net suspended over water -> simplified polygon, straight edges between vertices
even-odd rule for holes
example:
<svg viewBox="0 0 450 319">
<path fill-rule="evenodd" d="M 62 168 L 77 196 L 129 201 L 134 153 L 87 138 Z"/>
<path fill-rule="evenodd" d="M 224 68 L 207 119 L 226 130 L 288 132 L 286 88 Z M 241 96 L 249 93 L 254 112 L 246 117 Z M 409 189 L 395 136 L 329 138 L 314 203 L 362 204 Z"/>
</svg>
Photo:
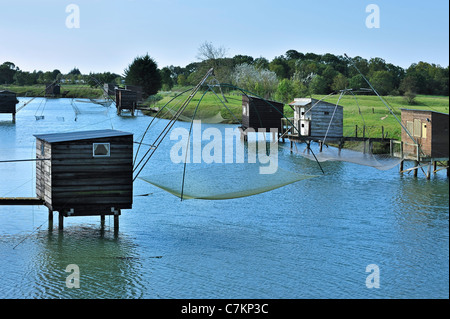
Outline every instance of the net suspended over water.
<svg viewBox="0 0 450 319">
<path fill-rule="evenodd" d="M 363 143 L 356 143 L 350 148 L 341 148 L 330 146 L 323 146 L 323 151 L 316 151 L 313 156 L 307 149 L 301 150 L 295 149 L 298 154 L 308 159 L 321 162 L 332 161 L 338 161 L 347 162 L 360 165 L 372 167 L 381 170 L 388 170 L 393 168 L 398 165 L 403 161 L 404 157 L 395 157 L 390 154 L 375 154 L 368 150 L 368 145 Z"/>
<path fill-rule="evenodd" d="M 313 175 L 306 175 L 294 173 L 283 169 L 279 167 L 274 174 L 260 174 L 258 165 L 252 164 L 231 164 L 215 165 L 214 164 L 207 167 L 196 169 L 189 169 L 186 174 L 183 187 L 182 174 L 178 172 L 151 175 L 139 178 L 174 195 L 183 199 L 223 200 L 243 197 L 255 195 L 273 190 L 296 182 L 314 177 Z"/>
<path fill-rule="evenodd" d="M 194 123 L 201 119 L 201 123 L 222 123 L 223 115 L 222 111 L 231 113 L 231 119 L 237 119 L 226 104 L 226 99 L 221 97 L 213 90 L 213 86 L 209 85 L 199 100 L 194 101 L 188 109 L 189 103 L 193 101 L 195 94 L 210 74 L 209 72 L 193 91 L 189 91 L 187 99 L 182 99 L 182 94 L 176 96 L 160 109 L 148 126 L 142 137 L 134 160 L 134 180 L 138 178 L 183 199 L 221 200 L 244 197 L 263 193 L 303 180 L 315 177 L 284 170 L 276 164 L 277 170 L 262 174 L 260 162 L 267 163 L 263 161 L 256 162 L 256 157 L 260 160 L 267 151 L 266 135 L 263 137 L 258 147 L 240 138 L 240 132 L 237 126 L 233 127 L 235 133 L 229 134 L 229 140 L 223 132 L 231 125 L 220 125 L 208 126 L 205 130 L 194 127 Z M 185 145 L 188 150 L 185 154 L 189 154 L 191 145 L 201 145 L 202 162 L 198 165 L 184 161 L 177 171 L 166 159 L 163 169 L 172 171 L 153 174 L 155 170 L 143 177 L 138 176 L 161 143 L 165 136 L 177 129 L 185 129 L 184 137 L 175 143 Z M 236 153 L 236 162 L 226 162 L 227 142 L 231 142 L 233 150 L 235 144 L 236 150 L 248 148 L 247 158 L 238 162 Z M 212 94 L 217 98 L 217 108 L 213 111 L 209 110 L 209 116 L 202 116 L 201 102 L 207 93 Z M 220 152 L 219 161 L 209 162 L 203 162 L 204 154 L 215 157 Z M 140 160 L 136 159 L 140 148 L 148 144 L 150 147 Z M 155 119 L 165 118 L 167 112 L 171 117 L 161 132 L 160 121 Z M 278 154 L 278 143 L 274 142 L 275 148 L 270 147 L 270 155 Z M 146 139 L 147 133 L 154 130 L 158 128 L 156 133 L 148 135 L 156 138 L 153 142 Z M 180 125 L 179 120 L 190 122 L 190 129 L 186 128 L 186 124 Z M 194 139 L 196 132 L 202 137 L 200 141 Z M 248 161 L 248 155 L 255 160 Z M 225 148 L 222 155 L 222 147 L 225 143 Z M 173 144 L 167 148 L 173 149 Z M 258 156 L 255 155 L 258 149 Z"/>
<path fill-rule="evenodd" d="M 319 162 L 332 161 L 338 161 L 347 162 L 372 167 L 381 170 L 388 170 L 400 164 L 404 159 L 419 155 L 419 147 L 415 154 L 410 150 L 410 154 L 405 153 L 400 145 L 385 138 L 382 133 L 371 140 L 369 136 L 365 134 L 367 128 L 360 106 L 352 89 L 345 89 L 340 91 L 340 95 L 334 108 L 332 108 L 332 113 L 325 134 L 320 138 L 323 146 L 318 152 L 312 154 L 310 148 L 300 151 L 296 149 L 299 154 L 305 157 Z M 363 138 L 357 138 L 357 136 L 343 136 L 334 141 L 332 145 L 340 145 L 337 147 L 333 147 L 326 144 L 329 132 L 333 125 L 333 120 L 337 114 L 340 99 L 347 93 L 353 95 L 361 117 L 364 129 Z M 414 138 L 408 130 L 397 117 L 393 109 L 378 93 L 372 85 L 359 70 L 353 62 L 345 55 L 351 65 L 353 65 L 367 83 L 370 88 L 363 88 L 357 91 L 363 91 L 366 93 L 374 93 L 386 107 L 390 114 L 398 123 L 401 128 L 410 138 L 409 144 L 417 145 Z M 309 107 L 304 114 L 311 112 L 307 117 L 311 120 L 311 116 L 314 117 L 314 107 L 318 109 L 322 106 L 320 102 L 334 93 L 332 93 Z M 377 149 L 374 148 L 374 144 L 377 144 Z M 329 107 L 332 103 L 327 103 Z M 343 113 L 339 115 L 343 118 Z M 387 116 L 380 119 L 384 120 Z M 373 142 L 374 139 L 379 142 Z M 326 110 L 327 115 L 329 110 Z"/>
</svg>

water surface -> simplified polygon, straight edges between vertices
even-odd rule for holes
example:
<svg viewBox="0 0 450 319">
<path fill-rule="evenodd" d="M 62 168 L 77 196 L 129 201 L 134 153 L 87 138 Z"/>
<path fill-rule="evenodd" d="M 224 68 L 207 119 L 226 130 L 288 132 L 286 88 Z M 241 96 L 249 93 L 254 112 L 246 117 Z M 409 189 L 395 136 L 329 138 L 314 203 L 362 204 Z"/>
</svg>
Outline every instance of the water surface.
<svg viewBox="0 0 450 319">
<path fill-rule="evenodd" d="M 106 217 L 105 226 L 101 228 L 99 217 L 80 217 L 66 218 L 63 232 L 58 230 L 56 217 L 53 225 L 47 222 L 47 208 L 39 206 L 0 206 L 0 298 L 417 298 L 449 298 L 449 212 L 448 179 L 444 170 L 432 176 L 431 180 L 409 174 L 400 175 L 397 167 L 387 171 L 341 162 L 323 162 L 324 176 L 317 164 L 279 146 L 279 167 L 298 173 L 319 176 L 254 196 L 221 201 L 183 200 L 138 179 L 134 184 L 134 209 L 122 211 L 119 233 L 114 234 L 112 218 Z M 35 134 L 111 128 L 133 132 L 136 140 L 140 139 L 151 118 L 140 114 L 134 118 L 127 115 L 117 116 L 114 109 L 107 109 L 91 104 L 77 104 L 83 112 L 76 117 L 69 99 L 35 99 L 17 114 L 16 124 L 12 124 L 9 115 L 0 115 L 0 160 L 35 158 Z M 35 196 L 35 164 L 31 162 L 0 163 L 0 196 Z M 166 139 L 141 174 L 146 175 L 179 169 L 170 162 L 168 154 L 173 141 Z M 380 270 L 380 288 L 366 288 L 366 266 L 376 264 Z M 66 278 L 70 274 L 64 270 L 71 264 L 77 264 L 80 270 L 80 288 L 66 288 Z M 239 182 L 239 178 L 225 173 L 218 186 L 223 182 Z M 166 123 L 162 120 L 157 123 L 161 129 Z M 36 120 L 35 115 L 44 115 L 44 119 Z M 19 106 L 28 99 L 21 98 Z"/>
</svg>

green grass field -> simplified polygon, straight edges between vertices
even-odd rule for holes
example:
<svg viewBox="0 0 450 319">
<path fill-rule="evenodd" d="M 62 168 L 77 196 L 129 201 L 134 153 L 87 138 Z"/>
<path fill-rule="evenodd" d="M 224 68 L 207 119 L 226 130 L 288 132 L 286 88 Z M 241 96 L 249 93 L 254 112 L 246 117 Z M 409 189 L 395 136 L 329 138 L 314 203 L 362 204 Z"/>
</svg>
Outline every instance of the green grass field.
<svg viewBox="0 0 450 319">
<path fill-rule="evenodd" d="M 102 96 L 103 92 L 102 88 L 93 88 L 88 85 L 70 84 L 72 85 L 61 85 L 61 93 L 65 91 L 69 91 L 66 97 L 69 98 L 98 98 Z M 11 91 L 16 93 L 18 97 L 44 97 L 45 89 L 45 84 L 39 85 L 27 85 L 23 86 L 13 85 L 0 85 L 0 90 L 6 90 Z"/>
<path fill-rule="evenodd" d="M 400 139 L 401 133 L 401 127 L 398 122 L 378 96 L 370 95 L 359 95 L 355 97 L 349 94 L 342 97 L 338 104 L 344 107 L 344 136 L 355 136 L 356 126 L 358 127 L 358 136 L 362 136 L 363 125 L 365 129 L 366 136 L 375 137 L 381 137 L 383 127 L 385 137 L 389 138 Z M 382 97 L 392 109 L 399 120 L 401 119 L 401 108 L 430 110 L 449 114 L 449 98 L 444 96 L 428 96 L 421 95 L 417 96 L 415 105 L 408 105 L 402 96 L 388 96 Z M 222 98 L 220 94 L 217 96 L 209 91 L 203 98 L 198 108 L 196 118 L 201 119 L 211 117 L 220 111 L 222 116 L 229 123 L 233 123 L 233 117 L 221 102 Z M 239 121 L 242 119 L 242 100 L 240 92 L 232 92 L 225 95 L 228 101 L 227 106 Z M 198 103 L 204 92 L 198 92 L 188 106 L 183 114 L 191 118 Z M 176 92 L 162 92 L 163 99 L 154 105 L 161 108 L 177 94 Z M 168 106 L 174 107 L 179 106 L 187 95 L 181 97 L 171 102 Z M 293 110 L 287 105 L 285 105 L 284 112 L 286 117 L 293 117 Z M 335 104 L 338 100 L 338 96 L 332 96 L 325 99 L 325 101 Z M 319 99 L 323 98 L 323 96 L 313 95 L 313 98 Z M 172 114 L 168 113 L 165 117 L 168 118 Z"/>
</svg>

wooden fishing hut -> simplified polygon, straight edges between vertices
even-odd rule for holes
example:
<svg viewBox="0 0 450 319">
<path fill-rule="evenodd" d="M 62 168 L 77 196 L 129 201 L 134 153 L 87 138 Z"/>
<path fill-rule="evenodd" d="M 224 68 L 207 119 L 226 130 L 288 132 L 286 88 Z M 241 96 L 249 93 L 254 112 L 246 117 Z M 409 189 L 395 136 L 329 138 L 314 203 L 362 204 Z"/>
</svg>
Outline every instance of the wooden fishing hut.
<svg viewBox="0 0 450 319">
<path fill-rule="evenodd" d="M 281 128 L 281 119 L 283 118 L 284 110 L 284 104 L 282 103 L 246 95 L 242 95 L 242 122 L 241 133 L 246 140 L 249 128 L 256 132 L 260 131 L 271 132 L 271 130 L 276 129 L 276 133 L 277 137 Z"/>
<path fill-rule="evenodd" d="M 46 88 L 45 89 L 45 96 L 50 96 L 55 97 L 61 94 L 61 87 L 59 83 L 55 83 L 49 83 L 45 84 Z"/>
<path fill-rule="evenodd" d="M 322 151 L 322 146 L 325 139 L 328 141 L 338 143 L 341 148 L 345 142 L 343 136 L 343 107 L 338 105 L 312 98 L 296 98 L 288 105 L 294 110 L 294 116 L 290 118 L 285 118 L 281 119 L 281 137 L 284 143 L 284 138 L 289 138 L 292 147 L 294 141 L 303 141 L 309 144 L 313 141 L 318 142 Z"/>
<path fill-rule="evenodd" d="M 296 127 L 290 129 L 289 137 L 309 137 L 312 139 L 322 139 L 326 136 L 329 139 L 339 139 L 343 137 L 343 108 L 342 106 L 311 98 L 295 98 L 294 101 L 289 104 L 294 110 L 294 117 L 290 119 L 291 123 Z M 284 126 L 290 125 L 285 119 Z"/>
<path fill-rule="evenodd" d="M 133 134 L 116 130 L 95 130 L 77 132 L 34 135 L 36 139 L 36 196 L 44 200 L 44 204 L 49 210 L 49 219 L 52 219 L 54 210 L 59 212 L 59 228 L 63 229 L 63 218 L 71 216 L 85 216 L 100 215 L 103 224 L 105 215 L 114 215 L 114 228 L 118 228 L 119 215 L 122 209 L 131 209 L 133 196 L 132 176 L 133 170 Z"/>
<path fill-rule="evenodd" d="M 16 117 L 16 106 L 19 102 L 16 96 L 16 93 L 11 91 L 5 90 L 1 90 L 0 93 L 0 113 L 12 114 L 12 119 L 13 123 L 15 123 Z"/>
<path fill-rule="evenodd" d="M 111 96 L 115 96 L 115 90 L 117 86 L 113 83 L 105 83 L 103 87 L 103 97 L 106 99 Z"/>
<path fill-rule="evenodd" d="M 116 102 L 117 114 L 120 115 L 123 109 L 124 110 L 129 110 L 133 117 L 137 107 L 138 99 L 138 95 L 136 91 L 129 90 L 121 88 L 116 88 L 115 91 L 115 98 Z"/>
<path fill-rule="evenodd" d="M 136 92 L 136 97 L 137 103 L 139 103 L 143 101 L 143 93 L 142 88 L 141 86 L 129 85 L 125 85 L 125 89 L 128 90 L 135 92 Z"/>
<path fill-rule="evenodd" d="M 446 161 L 447 177 L 449 173 L 448 169 L 449 151 L 449 114 L 427 110 L 401 109 L 401 122 L 407 130 L 402 129 L 401 141 L 396 143 L 400 145 L 400 150 L 395 152 L 391 144 L 391 151 L 392 155 L 415 161 L 414 176 L 417 176 L 418 169 L 428 165 L 428 170 L 425 174 L 427 178 L 430 178 L 431 168 L 432 164 L 434 168 L 434 172 L 438 171 L 437 167 L 437 163 Z M 403 170 L 403 162 L 400 167 L 401 173 Z"/>
</svg>

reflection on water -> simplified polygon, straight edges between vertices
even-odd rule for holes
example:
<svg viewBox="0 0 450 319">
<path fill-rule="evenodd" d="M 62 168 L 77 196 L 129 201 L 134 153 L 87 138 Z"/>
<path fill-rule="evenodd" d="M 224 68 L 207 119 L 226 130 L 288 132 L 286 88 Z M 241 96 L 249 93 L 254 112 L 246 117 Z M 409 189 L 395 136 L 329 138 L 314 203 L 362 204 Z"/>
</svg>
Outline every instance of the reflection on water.
<svg viewBox="0 0 450 319">
<path fill-rule="evenodd" d="M 57 230 L 57 217 L 54 225 L 48 225 L 46 207 L 0 206 L 0 298 L 449 298 L 449 231 L 448 180 L 443 170 L 428 180 L 399 174 L 397 168 L 387 171 L 341 162 L 323 162 L 324 176 L 317 164 L 279 145 L 279 165 L 298 174 L 320 175 L 314 178 L 250 197 L 221 201 L 181 200 L 143 181 L 135 181 L 133 209 L 122 211 L 119 234 L 114 234 L 111 220 L 107 218 L 102 229 L 99 217 L 80 217 L 66 218 L 63 232 Z M 41 101 L 35 100 L 19 112 L 14 125 L 0 116 L 0 160 L 32 158 L 36 155 L 33 134 L 77 130 L 114 128 L 135 133 L 135 140 L 139 140 L 149 122 L 148 116 L 116 116 L 113 108 L 89 110 L 75 114 L 69 99 L 53 99 L 46 102 L 43 120 L 35 119 Z M 35 196 L 34 163 L 7 163 L 0 166 L 0 196 Z M 175 171 L 168 157 L 169 149 L 174 142 L 166 139 L 141 174 L 146 177 L 154 172 Z M 380 268 L 380 289 L 368 289 L 365 285 L 368 264 L 377 264 Z M 80 288 L 67 289 L 65 281 L 69 273 L 64 270 L 71 264 L 77 264 L 80 270 Z M 158 128 L 166 124 L 161 119 L 144 142 L 152 143 Z M 79 107 L 89 107 L 89 103 L 80 103 Z M 226 174 L 222 178 L 240 179 Z"/>
</svg>

